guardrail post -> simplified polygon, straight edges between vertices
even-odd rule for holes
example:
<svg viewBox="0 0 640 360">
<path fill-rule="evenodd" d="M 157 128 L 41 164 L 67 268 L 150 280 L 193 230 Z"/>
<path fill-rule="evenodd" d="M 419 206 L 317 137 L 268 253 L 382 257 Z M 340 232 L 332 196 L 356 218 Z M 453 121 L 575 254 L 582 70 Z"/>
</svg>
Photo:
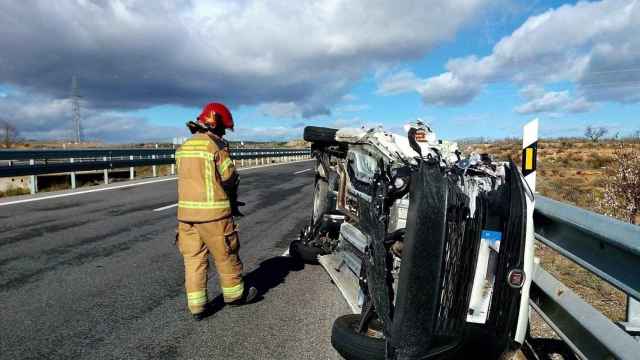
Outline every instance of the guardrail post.
<svg viewBox="0 0 640 360">
<path fill-rule="evenodd" d="M 36 175 L 32 175 L 31 177 L 30 175 L 30 190 L 31 194 L 33 194 L 37 193 L 38 189 L 37 181 L 37 177 Z M 35 165 L 35 161 L 34 159 L 30 159 L 29 162 L 30 165 Z"/>
<path fill-rule="evenodd" d="M 134 178 L 134 168 L 132 165 L 129 169 L 130 173 L 130 179 L 133 180 Z M 131 155 L 130 154 L 129 158 L 132 162 L 133 160 L 133 155 Z"/>
<path fill-rule="evenodd" d="M 108 170 L 106 167 L 103 171 L 104 183 L 106 186 L 109 182 L 108 174 Z M 106 162 L 107 160 L 107 156 L 103 157 L 103 161 Z"/>
<path fill-rule="evenodd" d="M 241 159 L 241 167 L 244 167 L 244 159 L 245 158 Z"/>
<path fill-rule="evenodd" d="M 157 177 L 157 167 L 154 163 L 154 165 L 152 165 L 152 175 L 153 177 Z M 155 160 L 157 155 L 153 154 L 152 157 L 153 160 Z M 155 148 L 157 149 L 158 148 L 158 144 L 155 144 Z"/>
<path fill-rule="evenodd" d="M 171 165 L 171 175 L 175 175 L 175 156 L 176 155 L 172 154 L 171 157 L 174 161 Z"/>
<path fill-rule="evenodd" d="M 72 189 L 76 189 L 76 176 L 75 172 L 72 172 L 70 173 L 71 177 L 71 187 Z M 74 158 L 70 158 L 70 163 L 74 163 Z"/>
</svg>

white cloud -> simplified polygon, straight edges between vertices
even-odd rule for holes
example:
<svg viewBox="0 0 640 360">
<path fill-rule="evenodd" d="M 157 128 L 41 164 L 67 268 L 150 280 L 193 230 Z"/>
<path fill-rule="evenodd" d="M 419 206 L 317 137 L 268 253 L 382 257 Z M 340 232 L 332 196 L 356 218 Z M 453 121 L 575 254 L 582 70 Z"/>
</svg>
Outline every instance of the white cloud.
<svg viewBox="0 0 640 360">
<path fill-rule="evenodd" d="M 427 79 L 422 86 L 418 87 L 418 91 L 422 96 L 423 100 L 427 103 L 444 106 L 445 105 L 461 105 L 470 102 L 475 96 L 482 89 L 483 85 L 478 83 L 468 83 L 451 73 L 443 73 L 441 75 Z"/>
<path fill-rule="evenodd" d="M 563 92 L 548 93 L 535 101 L 526 103 L 518 108 L 520 113 L 548 107 L 553 103 L 563 103 L 566 111 L 582 111 L 589 108 L 589 102 L 613 101 L 627 103 L 640 101 L 639 91 L 629 91 L 631 86 L 640 87 L 640 3 L 636 0 L 605 0 L 598 2 L 580 2 L 574 5 L 565 5 L 531 17 L 510 35 L 501 39 L 494 47 L 490 55 L 479 58 L 474 56 L 452 59 L 446 65 L 448 72 L 427 79 L 419 90 L 425 102 L 440 105 L 455 105 L 466 104 L 476 97 L 488 84 L 507 81 L 522 85 L 570 82 L 575 85 L 577 97 L 570 105 Z"/>
<path fill-rule="evenodd" d="M 328 127 L 333 128 L 359 128 L 365 125 L 366 121 L 358 117 L 354 117 L 350 118 L 338 118 L 331 123 L 327 125 Z"/>
<path fill-rule="evenodd" d="M 370 109 L 370 106 L 366 104 L 349 104 L 347 105 L 341 106 L 336 109 L 336 112 L 341 113 L 359 112 Z"/>
<path fill-rule="evenodd" d="M 308 2 L 250 0 L 238 1 L 185 0 L 176 2 L 131 0 L 91 1 L 65 0 L 57 1 L 35 0 L 27 4 L 23 2 L 1 2 L 0 7 L 0 49 L 0 82 L 55 98 L 67 98 L 71 76 L 77 74 L 82 94 L 91 107 L 111 109 L 138 108 L 164 104 L 199 106 L 214 99 L 227 102 L 233 106 L 272 103 L 296 104 L 302 116 L 324 114 L 343 97 L 353 83 L 374 67 L 422 57 L 435 45 L 452 38 L 460 27 L 472 20 L 487 0 L 419 1 L 319 0 Z"/>
<path fill-rule="evenodd" d="M 226 135 L 229 140 L 236 141 L 250 140 L 253 141 L 281 141 L 301 139 L 302 137 L 304 127 L 299 126 L 295 127 L 288 127 L 279 126 L 275 127 L 266 127 L 244 128 L 238 128 L 233 132 Z"/>
<path fill-rule="evenodd" d="M 520 95 L 524 98 L 528 100 L 530 100 L 535 99 L 541 97 L 545 94 L 545 91 L 543 87 L 535 84 L 530 84 L 520 89 Z"/>
<path fill-rule="evenodd" d="M 298 105 L 293 102 L 288 102 L 284 103 L 278 102 L 273 102 L 271 103 L 262 104 L 258 108 L 258 110 L 261 114 L 273 117 L 282 118 L 292 118 L 300 116 L 302 112 Z"/>
<path fill-rule="evenodd" d="M 420 85 L 422 81 L 413 72 L 406 70 L 389 75 L 378 82 L 378 87 L 375 93 L 382 95 L 392 95 L 415 91 Z"/>
<path fill-rule="evenodd" d="M 520 114 L 527 114 L 549 112 L 566 112 L 573 113 L 586 112 L 592 109 L 594 106 L 583 97 L 573 99 L 568 91 L 550 91 L 552 92 L 530 94 L 532 93 L 528 93 L 529 101 L 515 108 L 515 111 Z"/>
</svg>

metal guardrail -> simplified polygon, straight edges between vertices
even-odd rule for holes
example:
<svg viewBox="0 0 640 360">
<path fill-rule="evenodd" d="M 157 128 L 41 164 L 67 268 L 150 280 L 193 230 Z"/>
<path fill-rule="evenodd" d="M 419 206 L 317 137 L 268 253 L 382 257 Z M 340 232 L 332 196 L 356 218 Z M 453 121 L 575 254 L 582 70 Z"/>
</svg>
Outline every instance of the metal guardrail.
<svg viewBox="0 0 640 360">
<path fill-rule="evenodd" d="M 103 170 L 105 184 L 109 183 L 109 170 L 129 168 L 130 180 L 135 177 L 134 168 L 140 166 L 152 166 L 153 177 L 157 175 L 156 165 L 171 165 L 171 174 L 175 174 L 175 149 L 135 149 L 100 149 L 46 150 L 0 150 L 0 178 L 9 177 L 30 176 L 29 186 L 32 194 L 38 192 L 37 175 L 56 174 L 69 174 L 71 179 L 71 189 L 76 188 L 76 172 Z M 243 167 L 245 161 L 261 160 L 263 165 L 265 159 L 281 158 L 298 159 L 310 156 L 310 149 L 243 149 L 230 150 L 232 159 L 239 161 Z"/>
<path fill-rule="evenodd" d="M 640 227 L 629 224 L 541 196 L 537 196 L 534 217 L 536 232 L 536 239 L 619 289 L 628 295 L 627 321 L 616 324 L 583 300 L 570 289 L 552 276 L 538 265 L 535 270 L 529 303 L 581 359 L 640 359 L 640 343 L 633 337 L 640 334 L 640 242 Z"/>
<path fill-rule="evenodd" d="M 175 149 L 84 149 L 81 150 L 0 150 L 0 161 L 6 161 L 7 165 L 0 165 L 0 177 L 10 177 L 47 174 L 123 168 L 141 166 L 174 164 Z M 235 160 L 274 158 L 297 156 L 305 156 L 310 154 L 309 149 L 231 149 L 231 157 Z"/>
</svg>

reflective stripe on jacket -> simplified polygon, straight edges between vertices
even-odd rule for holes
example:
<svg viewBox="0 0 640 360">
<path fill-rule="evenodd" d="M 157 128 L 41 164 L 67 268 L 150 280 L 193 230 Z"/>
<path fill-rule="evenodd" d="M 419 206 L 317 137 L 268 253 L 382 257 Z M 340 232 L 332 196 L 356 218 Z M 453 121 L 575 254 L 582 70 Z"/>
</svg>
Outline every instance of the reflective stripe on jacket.
<svg viewBox="0 0 640 360">
<path fill-rule="evenodd" d="M 221 139 L 202 134 L 195 134 L 192 138 L 186 141 L 176 152 L 176 160 L 178 176 L 178 220 L 185 222 L 204 222 L 217 220 L 231 216 L 231 209 L 229 199 L 221 184 L 233 177 L 235 173 L 235 168 L 225 144 Z"/>
</svg>

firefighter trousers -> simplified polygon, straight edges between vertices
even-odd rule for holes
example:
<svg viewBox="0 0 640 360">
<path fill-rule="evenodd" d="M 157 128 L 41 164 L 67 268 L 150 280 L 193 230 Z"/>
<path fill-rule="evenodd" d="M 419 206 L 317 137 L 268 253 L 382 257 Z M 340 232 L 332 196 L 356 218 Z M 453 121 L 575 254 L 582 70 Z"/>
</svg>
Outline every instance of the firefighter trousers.
<svg viewBox="0 0 640 360">
<path fill-rule="evenodd" d="M 203 311 L 208 300 L 207 295 L 207 288 L 208 256 L 211 252 L 219 277 L 219 282 L 225 302 L 231 302 L 242 297 L 244 290 L 244 285 L 242 277 L 243 266 L 239 257 L 239 241 L 237 233 L 237 227 L 234 223 L 232 217 L 209 222 L 195 223 L 179 222 L 178 231 L 178 247 L 184 259 L 185 273 L 185 284 L 187 296 L 188 307 L 191 313 L 197 314 Z"/>
</svg>

